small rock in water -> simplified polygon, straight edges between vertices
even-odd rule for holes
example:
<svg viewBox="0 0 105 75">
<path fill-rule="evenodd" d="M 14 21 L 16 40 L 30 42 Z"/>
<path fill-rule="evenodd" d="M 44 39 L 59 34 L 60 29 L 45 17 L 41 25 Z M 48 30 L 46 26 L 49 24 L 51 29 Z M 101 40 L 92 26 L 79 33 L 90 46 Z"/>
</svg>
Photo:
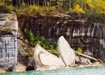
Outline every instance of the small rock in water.
<svg viewBox="0 0 105 75">
<path fill-rule="evenodd" d="M 75 53 L 73 49 L 71 48 L 69 44 L 63 36 L 61 36 L 58 41 L 58 51 L 60 55 L 66 66 L 73 66 L 75 62 Z"/>
</svg>

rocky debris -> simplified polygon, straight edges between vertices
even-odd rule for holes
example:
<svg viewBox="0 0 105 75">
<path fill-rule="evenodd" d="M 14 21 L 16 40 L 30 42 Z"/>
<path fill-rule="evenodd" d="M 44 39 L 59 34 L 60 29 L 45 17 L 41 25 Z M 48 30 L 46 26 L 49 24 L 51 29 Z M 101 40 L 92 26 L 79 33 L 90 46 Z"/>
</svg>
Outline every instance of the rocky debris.
<svg viewBox="0 0 105 75">
<path fill-rule="evenodd" d="M 75 61 L 78 66 L 81 65 L 91 65 L 96 62 L 98 62 L 98 60 L 96 58 L 83 54 L 79 52 L 75 51 L 76 56 Z"/>
<path fill-rule="evenodd" d="M 98 60 L 96 58 L 83 54 L 79 52 L 76 51 L 74 52 L 80 56 L 93 60 L 97 62 Z"/>
<path fill-rule="evenodd" d="M 34 61 L 32 60 L 28 60 L 28 58 L 24 59 L 25 63 L 27 59 L 28 62 L 26 66 L 26 68 L 27 66 L 26 71 L 31 70 L 42 70 L 40 71 L 50 70 L 57 69 L 66 68 L 68 65 L 65 65 L 63 60 L 56 56 L 50 53 L 46 50 L 42 48 L 38 43 L 34 49 Z M 96 66 L 101 64 L 99 62 L 98 64 L 95 62 L 98 62 L 98 60 L 90 56 L 80 53 L 75 51 L 74 54 L 75 54 L 75 58 L 71 59 L 73 60 L 73 64 L 75 61 L 75 64 L 74 64 L 69 65 L 74 67 L 76 66 L 81 67 L 82 64 L 82 67 L 87 66 L 93 66 L 91 65 Z M 66 47 L 68 49 L 64 44 L 66 42 L 64 42 L 62 43 L 63 47 Z M 63 51 L 63 54 L 65 52 L 65 48 L 61 50 Z M 70 61 L 71 55 L 70 58 L 68 57 L 67 61 Z M 70 46 L 69 49 L 72 49 L 74 51 Z M 65 38 L 62 36 L 59 38 L 63 37 L 63 39 Z M 23 39 L 21 38 L 20 38 L 21 40 Z M 21 54 L 24 56 L 23 54 L 25 53 Z M 66 43 L 67 45 L 67 40 Z M 25 48 L 27 49 L 26 46 Z M 66 53 L 65 56 L 67 55 Z M 64 41 L 66 40 L 62 40 Z M 23 43 L 25 43 L 24 41 Z M 24 52 L 24 49 L 23 50 Z M 69 51 L 68 52 L 69 54 Z"/>
<path fill-rule="evenodd" d="M 69 44 L 63 36 L 61 36 L 58 41 L 58 50 L 59 54 L 61 57 L 66 66 L 71 66 L 75 64 L 75 53 L 73 49 L 71 48 Z"/>
<path fill-rule="evenodd" d="M 87 66 L 99 66 L 101 63 L 99 60 L 93 57 L 83 54 L 79 52 L 75 51 L 76 56 L 75 60 L 76 64 L 74 64 L 79 66 L 81 65 L 84 66 L 82 65 Z"/>
<path fill-rule="evenodd" d="M 0 73 L 5 73 L 6 71 L 5 70 L 0 68 Z"/>
<path fill-rule="evenodd" d="M 92 63 L 90 59 L 84 57 L 78 56 L 76 56 L 76 60 L 75 61 L 77 65 L 89 65 L 90 64 L 91 66 Z"/>
<path fill-rule="evenodd" d="M 98 62 L 98 60 L 93 57 L 83 54 L 73 50 L 70 46 L 68 42 L 67 42 L 63 36 L 61 36 L 58 41 L 58 47 L 59 57 L 61 58 L 59 58 L 56 56 L 48 52 L 44 49 L 38 44 L 36 45 L 34 54 L 34 58 L 36 62 L 37 71 L 38 70 L 50 70 L 54 69 L 63 68 L 75 66 L 80 66 L 81 68 L 81 64 L 83 66 L 87 65 L 89 66 L 94 65 L 95 62 Z"/>
<path fill-rule="evenodd" d="M 26 66 L 21 64 L 17 64 L 13 70 L 15 72 L 22 72 L 26 71 Z"/>
<path fill-rule="evenodd" d="M 34 57 L 36 61 L 36 63 L 38 67 L 45 66 L 64 66 L 64 64 L 62 60 L 56 56 L 48 52 L 44 49 L 38 44 L 37 44 L 34 50 L 35 52 L 34 53 Z"/>
</svg>

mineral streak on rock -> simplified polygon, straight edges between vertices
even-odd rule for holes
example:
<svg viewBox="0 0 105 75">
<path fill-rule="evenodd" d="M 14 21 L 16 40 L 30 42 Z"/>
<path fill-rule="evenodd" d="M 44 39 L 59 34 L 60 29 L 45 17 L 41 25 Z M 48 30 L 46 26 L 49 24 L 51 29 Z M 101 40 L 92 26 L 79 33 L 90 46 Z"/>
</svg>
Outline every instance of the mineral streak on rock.
<svg viewBox="0 0 105 75">
<path fill-rule="evenodd" d="M 9 13 L 11 14 L 7 13 L 3 14 L 5 13 L 1 14 L 0 15 L 0 67 L 1 67 L 6 69 L 14 66 L 17 62 L 17 52 L 18 54 L 17 45 L 17 38 L 18 24 L 17 17 L 15 13 Z"/>
</svg>

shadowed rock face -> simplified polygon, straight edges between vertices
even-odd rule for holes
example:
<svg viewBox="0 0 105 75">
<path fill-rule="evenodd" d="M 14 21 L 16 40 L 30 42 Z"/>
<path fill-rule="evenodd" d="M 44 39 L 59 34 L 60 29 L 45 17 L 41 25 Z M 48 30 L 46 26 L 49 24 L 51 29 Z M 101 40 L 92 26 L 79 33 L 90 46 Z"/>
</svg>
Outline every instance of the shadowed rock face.
<svg viewBox="0 0 105 75">
<path fill-rule="evenodd" d="M 86 21 L 84 21 L 84 23 L 77 21 L 72 20 L 68 18 L 54 17 L 44 17 L 42 16 L 38 17 L 34 17 L 20 16 L 19 19 L 19 23 L 21 24 L 19 24 L 22 30 L 22 31 L 26 28 L 27 28 L 32 31 L 35 35 L 39 34 L 47 38 L 49 42 L 56 41 L 57 41 L 58 38 L 63 35 L 68 41 L 73 49 L 77 50 L 79 46 L 83 51 L 83 52 L 90 55 L 105 61 L 105 57 L 104 59 L 105 53 L 105 25 L 103 25 L 100 23 L 90 23 Z"/>
</svg>

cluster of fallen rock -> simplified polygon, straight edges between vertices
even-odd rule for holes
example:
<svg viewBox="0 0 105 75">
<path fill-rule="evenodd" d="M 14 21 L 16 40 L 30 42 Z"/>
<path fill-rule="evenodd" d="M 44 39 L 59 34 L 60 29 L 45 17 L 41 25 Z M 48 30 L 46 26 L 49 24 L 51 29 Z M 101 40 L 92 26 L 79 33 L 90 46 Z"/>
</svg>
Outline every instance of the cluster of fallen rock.
<svg viewBox="0 0 105 75">
<path fill-rule="evenodd" d="M 58 55 L 60 56 L 56 56 L 52 54 L 43 48 L 38 44 L 36 46 L 34 50 L 34 55 L 33 59 L 29 61 L 31 63 L 29 63 L 25 66 L 21 64 L 20 64 L 22 62 L 17 61 L 19 62 L 19 64 L 18 63 L 15 67 L 14 65 L 13 68 L 9 68 L 8 71 L 24 71 L 29 70 L 25 67 L 30 67 L 31 64 L 31 67 L 35 67 L 38 70 L 43 70 L 56 69 L 70 67 L 85 65 L 94 65 L 95 62 L 98 62 L 98 60 L 94 58 L 81 53 L 77 52 L 71 48 L 69 44 L 62 35 L 58 40 L 58 49 L 57 49 L 59 54 Z M 9 33 L 7 32 L 11 32 L 14 36 L 17 36 L 18 24 L 17 19 L 15 14 L 1 14 L 0 17 L 0 30 Z M 19 43 L 18 44 L 19 50 L 21 55 L 26 56 L 24 55 L 28 55 L 27 54 L 26 50 L 28 46 L 29 45 L 26 45 L 27 47 L 22 48 L 24 47 L 21 46 L 25 46 L 22 41 L 20 40 L 18 40 Z M 0 73 L 2 72 L 6 72 L 5 70 L 1 69 L 0 68 Z M 23 58 L 19 57 L 18 56 L 18 60 L 20 59 L 21 59 Z M 24 62 L 26 62 L 27 59 L 23 61 Z M 0 34 L 3 34 L 2 31 Z M 17 55 L 16 53 L 16 57 L 17 58 Z M 21 38 L 20 36 L 19 38 Z M 16 59 L 16 62 L 17 60 L 17 59 Z M 13 64 L 15 64 L 14 62 Z M 16 51 L 17 53 L 17 50 Z"/>
<path fill-rule="evenodd" d="M 40 70 L 45 69 L 43 70 L 47 69 L 47 70 L 51 69 L 55 69 L 68 67 L 72 67 L 84 65 L 91 65 L 97 62 L 98 62 L 98 60 L 90 56 L 77 52 L 72 49 L 69 44 L 63 36 L 61 36 L 58 40 L 58 50 L 57 48 L 59 55 L 58 57 L 52 54 L 43 48 L 38 44 L 36 46 L 34 50 L 34 61 L 35 59 L 37 69 Z"/>
<path fill-rule="evenodd" d="M 18 64 L 14 67 L 10 70 L 16 72 L 31 70 L 31 69 L 34 70 L 34 69 L 39 70 L 47 70 L 58 69 L 65 68 L 74 67 L 89 66 L 98 66 L 102 65 L 98 62 L 98 60 L 90 56 L 77 52 L 71 48 L 69 44 L 63 36 L 61 36 L 58 40 L 58 49 L 57 49 L 59 54 L 58 55 L 60 56 L 56 56 L 52 54 L 43 48 L 42 48 L 38 43 L 34 49 L 34 54 L 33 59 L 29 60 L 29 62 L 27 66 L 21 65 L 23 64 Z M 5 70 L 1 69 L 0 68 L 0 73 L 2 72 L 6 72 Z M 28 66 L 30 69 L 27 69 Z M 33 69 L 31 68 L 34 67 Z"/>
</svg>

